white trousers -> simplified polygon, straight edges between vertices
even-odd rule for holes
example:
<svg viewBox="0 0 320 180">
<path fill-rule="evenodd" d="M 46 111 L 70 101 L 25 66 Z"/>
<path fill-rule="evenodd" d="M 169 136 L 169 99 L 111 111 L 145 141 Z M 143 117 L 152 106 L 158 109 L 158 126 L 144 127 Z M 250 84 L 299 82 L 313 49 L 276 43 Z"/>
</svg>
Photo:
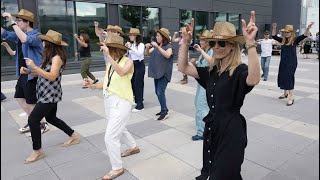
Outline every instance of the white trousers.
<svg viewBox="0 0 320 180">
<path fill-rule="evenodd" d="M 113 170 L 117 170 L 123 168 L 122 164 L 121 155 L 121 148 L 120 150 L 121 145 L 120 141 L 125 144 L 130 148 L 136 147 L 136 142 L 132 136 L 125 127 L 127 123 L 130 118 L 131 112 L 131 103 L 127 100 L 119 98 L 117 95 L 110 95 L 104 97 L 104 101 L 106 117 L 107 125 L 105 136 L 105 142 L 111 164 Z"/>
</svg>

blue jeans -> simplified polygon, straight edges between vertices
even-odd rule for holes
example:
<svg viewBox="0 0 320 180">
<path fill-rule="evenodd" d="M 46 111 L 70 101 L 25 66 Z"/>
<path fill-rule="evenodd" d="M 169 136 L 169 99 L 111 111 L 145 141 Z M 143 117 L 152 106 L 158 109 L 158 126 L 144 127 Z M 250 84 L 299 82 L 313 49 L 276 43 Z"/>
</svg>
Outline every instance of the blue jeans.
<svg viewBox="0 0 320 180">
<path fill-rule="evenodd" d="M 263 73 L 263 77 L 266 81 L 268 79 L 269 67 L 270 62 L 271 58 L 271 56 L 267 56 L 269 57 L 261 57 L 261 66 Z"/>
<path fill-rule="evenodd" d="M 166 103 L 165 91 L 168 83 L 168 80 L 163 76 L 162 78 L 158 79 L 154 79 L 155 91 L 156 94 L 158 98 L 161 108 L 161 115 L 164 114 L 166 114 L 168 111 Z"/>
<path fill-rule="evenodd" d="M 195 116 L 196 126 L 197 135 L 199 136 L 203 136 L 203 135 L 205 124 L 203 120 L 203 119 L 209 112 L 209 108 L 207 102 L 206 94 L 206 90 L 200 85 L 198 83 L 197 88 L 197 89 L 195 97 L 195 106 L 196 112 Z"/>
</svg>

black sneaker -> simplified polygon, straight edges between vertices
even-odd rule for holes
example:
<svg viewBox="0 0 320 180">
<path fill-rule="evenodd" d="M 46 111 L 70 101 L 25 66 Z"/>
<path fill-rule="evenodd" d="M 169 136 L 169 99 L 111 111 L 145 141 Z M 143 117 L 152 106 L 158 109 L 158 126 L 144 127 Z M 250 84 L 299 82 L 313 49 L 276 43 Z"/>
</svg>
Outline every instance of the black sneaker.
<svg viewBox="0 0 320 180">
<path fill-rule="evenodd" d="M 161 114 L 161 112 L 160 112 L 156 114 L 156 116 L 160 116 Z"/>
<path fill-rule="evenodd" d="M 5 100 L 6 98 L 6 97 L 1 91 L 1 101 Z"/>
<path fill-rule="evenodd" d="M 100 80 L 97 79 L 92 83 L 95 84 Z"/>
<path fill-rule="evenodd" d="M 169 114 L 167 113 L 163 114 L 160 114 L 160 117 L 156 120 L 164 120 L 168 118 L 169 116 Z"/>
</svg>

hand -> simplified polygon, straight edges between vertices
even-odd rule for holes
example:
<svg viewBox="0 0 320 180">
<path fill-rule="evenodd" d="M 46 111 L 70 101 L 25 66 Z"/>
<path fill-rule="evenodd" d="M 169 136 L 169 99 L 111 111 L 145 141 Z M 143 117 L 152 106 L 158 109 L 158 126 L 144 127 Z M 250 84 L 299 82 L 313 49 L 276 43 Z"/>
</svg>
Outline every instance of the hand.
<svg viewBox="0 0 320 180">
<path fill-rule="evenodd" d="M 179 34 L 177 33 L 179 32 L 174 32 L 175 35 Z"/>
<path fill-rule="evenodd" d="M 74 37 L 77 39 L 80 37 L 76 34 L 74 34 Z"/>
<path fill-rule="evenodd" d="M 84 80 L 83 78 L 83 83 L 84 81 L 83 85 L 89 88 L 93 89 L 93 82 L 86 78 Z"/>
<path fill-rule="evenodd" d="M 10 24 L 13 20 L 12 15 L 10 13 L 6 12 L 5 11 L 2 15 L 2 17 L 5 17 L 8 22 L 9 20 Z"/>
<path fill-rule="evenodd" d="M 99 22 L 98 21 L 94 21 L 94 26 L 97 27 L 99 26 Z"/>
<path fill-rule="evenodd" d="M 107 46 L 103 43 L 102 43 L 100 47 L 100 51 L 103 51 L 104 54 L 107 55 L 109 54 L 109 50 Z"/>
<path fill-rule="evenodd" d="M 150 49 L 152 45 L 149 43 L 148 43 L 144 46 L 149 49 Z"/>
<path fill-rule="evenodd" d="M 186 24 L 185 28 L 182 28 L 181 31 L 184 43 L 188 43 L 191 44 L 192 39 L 193 35 L 194 25 L 194 17 L 193 19 L 192 17 L 191 22 L 190 24 Z"/>
<path fill-rule="evenodd" d="M 20 70 L 20 74 L 29 74 L 31 72 L 25 67 L 21 67 Z"/>
<path fill-rule="evenodd" d="M 28 58 L 24 58 L 26 62 L 26 65 L 32 67 L 30 68 L 34 69 L 38 66 L 35 65 L 33 60 Z"/>
<path fill-rule="evenodd" d="M 194 58 L 192 58 L 191 60 L 191 64 L 192 62 L 193 64 L 196 63 L 196 59 Z"/>
<path fill-rule="evenodd" d="M 156 42 L 152 41 L 154 42 L 151 42 L 151 44 L 154 48 L 158 48 L 159 46 Z"/>
<path fill-rule="evenodd" d="M 201 47 L 197 44 L 196 44 L 192 47 L 195 49 L 199 52 L 201 51 Z"/>
<path fill-rule="evenodd" d="M 9 46 L 7 42 L 2 42 L 1 45 L 5 47 L 8 47 Z"/>
<path fill-rule="evenodd" d="M 307 27 L 309 30 L 311 28 L 314 23 L 315 22 L 311 22 Z"/>
<path fill-rule="evenodd" d="M 276 29 L 277 25 L 277 23 L 272 23 L 272 28 L 275 29 Z"/>
<path fill-rule="evenodd" d="M 251 11 L 251 15 L 250 20 L 247 26 L 245 20 L 242 19 L 242 28 L 244 39 L 245 37 L 246 44 L 250 45 L 254 44 L 256 35 L 258 30 L 258 29 L 255 24 L 255 11 Z"/>
<path fill-rule="evenodd" d="M 131 47 L 131 43 L 129 42 L 128 42 L 124 45 L 129 48 Z"/>
</svg>

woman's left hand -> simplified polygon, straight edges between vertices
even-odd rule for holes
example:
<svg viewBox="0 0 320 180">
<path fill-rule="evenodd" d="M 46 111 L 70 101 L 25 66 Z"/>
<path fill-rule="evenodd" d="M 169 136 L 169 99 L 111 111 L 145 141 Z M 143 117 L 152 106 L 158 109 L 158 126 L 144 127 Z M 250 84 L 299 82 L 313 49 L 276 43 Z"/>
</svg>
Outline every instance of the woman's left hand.
<svg viewBox="0 0 320 180">
<path fill-rule="evenodd" d="M 159 47 L 157 43 L 155 42 L 151 42 L 151 44 L 154 48 L 158 48 Z"/>
<path fill-rule="evenodd" d="M 107 46 L 103 43 L 99 43 L 101 44 L 100 49 L 100 51 L 103 51 L 107 56 L 109 54 L 109 50 Z"/>
<path fill-rule="evenodd" d="M 255 39 L 258 29 L 255 24 L 256 19 L 255 18 L 255 11 L 251 11 L 251 15 L 250 20 L 247 26 L 245 20 L 242 19 L 242 28 L 244 39 L 245 37 L 246 44 L 253 44 L 255 41 Z"/>
</svg>

